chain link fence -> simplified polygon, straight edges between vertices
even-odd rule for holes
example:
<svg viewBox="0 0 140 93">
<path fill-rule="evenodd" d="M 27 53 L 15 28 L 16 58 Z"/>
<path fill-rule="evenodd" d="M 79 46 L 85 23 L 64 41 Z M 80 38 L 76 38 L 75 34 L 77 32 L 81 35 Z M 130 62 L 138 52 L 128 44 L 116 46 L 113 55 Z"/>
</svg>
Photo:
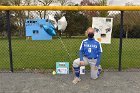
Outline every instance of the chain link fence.
<svg viewBox="0 0 140 93">
<path fill-rule="evenodd" d="M 0 20 L 0 36 L 1 34 L 0 39 L 0 45 L 1 43 L 0 48 L 0 67 L 1 71 L 5 71 L 9 70 L 10 65 L 9 62 L 9 55 L 8 40 L 7 35 L 6 26 L 3 25 L 6 24 L 6 14 L 2 15 L 1 13 Z"/>
<path fill-rule="evenodd" d="M 123 69 L 126 69 L 138 71 L 140 70 L 136 70 L 140 68 L 140 61 L 139 63 L 140 57 L 139 58 L 140 51 L 139 53 L 140 49 L 140 42 L 139 40 L 140 36 L 139 21 L 140 11 L 125 11 L 124 14 L 124 33 L 123 44 L 122 59 L 122 65 Z"/>
<path fill-rule="evenodd" d="M 62 34 L 60 31 L 56 30 L 57 34 L 58 35 L 54 36 L 52 40 L 31 40 L 26 38 L 25 29 L 25 22 L 26 18 L 24 18 L 24 19 L 20 25 L 13 25 L 14 20 L 16 20 L 16 16 L 10 15 L 11 17 L 11 23 L 10 21 L 11 27 L 11 39 L 12 46 L 11 44 L 12 52 L 12 59 L 14 71 L 30 72 L 35 71 L 45 71 L 54 70 L 56 66 L 56 62 L 69 62 L 70 64 L 70 68 L 71 68 L 73 60 L 79 57 L 79 48 L 81 43 L 83 39 L 87 38 L 85 35 L 85 31 L 88 27 L 92 26 L 92 17 L 106 17 L 113 18 L 113 24 L 112 35 L 111 44 L 102 44 L 103 50 L 103 52 L 101 62 L 102 68 L 108 71 L 117 71 L 119 66 L 119 57 L 120 35 L 120 21 L 121 15 L 120 17 L 121 12 L 119 11 L 65 11 L 61 11 L 61 13 L 56 13 L 55 18 L 57 21 L 63 14 L 66 18 L 68 23 L 68 25 L 66 29 Z M 123 29 L 124 27 L 123 33 L 122 52 L 122 56 L 121 60 L 122 64 L 122 70 L 133 71 L 139 71 L 140 67 L 140 61 L 139 63 L 140 57 L 139 58 L 140 52 L 140 31 L 139 20 L 140 12 L 138 11 L 124 11 L 124 17 L 123 15 L 124 20 Z M 1 72 L 5 71 L 9 71 L 10 67 L 9 46 L 7 34 L 6 27 L 1 24 L 0 41 L 0 70 Z M 1 23 L 7 24 L 6 23 L 6 15 L 5 15 L 0 19 Z M 9 12 L 12 14 L 14 11 Z M 21 20 L 17 20 L 16 22 L 20 21 Z"/>
</svg>

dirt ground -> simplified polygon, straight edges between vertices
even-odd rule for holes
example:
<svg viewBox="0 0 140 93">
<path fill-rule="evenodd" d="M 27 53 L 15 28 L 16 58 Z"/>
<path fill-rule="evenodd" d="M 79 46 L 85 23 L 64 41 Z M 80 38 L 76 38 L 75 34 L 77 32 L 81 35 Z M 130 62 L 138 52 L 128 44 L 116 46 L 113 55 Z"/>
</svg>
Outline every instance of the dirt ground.
<svg viewBox="0 0 140 93">
<path fill-rule="evenodd" d="M 81 75 L 81 77 L 82 81 L 75 85 L 73 85 L 71 81 L 73 80 L 73 75 L 72 73 L 67 75 L 53 75 L 50 73 L 40 74 L 42 73 L 0 73 L 0 93 L 140 93 L 140 72 L 103 72 L 99 79 L 95 80 L 91 80 L 90 78 L 90 74 L 88 73 L 84 74 L 86 75 Z"/>
</svg>

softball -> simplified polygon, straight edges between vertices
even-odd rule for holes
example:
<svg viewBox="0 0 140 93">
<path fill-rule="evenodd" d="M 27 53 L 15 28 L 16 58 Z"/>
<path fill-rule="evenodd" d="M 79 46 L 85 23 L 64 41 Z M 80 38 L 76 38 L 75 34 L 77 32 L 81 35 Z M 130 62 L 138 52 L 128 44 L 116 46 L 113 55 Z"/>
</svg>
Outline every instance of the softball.
<svg viewBox="0 0 140 93">
<path fill-rule="evenodd" d="M 51 73 L 54 75 L 57 73 L 54 71 Z"/>
</svg>

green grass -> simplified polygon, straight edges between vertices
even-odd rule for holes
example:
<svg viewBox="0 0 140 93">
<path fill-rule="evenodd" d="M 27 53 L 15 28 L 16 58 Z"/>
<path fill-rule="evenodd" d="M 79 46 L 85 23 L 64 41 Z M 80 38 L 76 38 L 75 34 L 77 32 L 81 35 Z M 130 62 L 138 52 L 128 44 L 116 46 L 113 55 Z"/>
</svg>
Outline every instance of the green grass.
<svg viewBox="0 0 140 93">
<path fill-rule="evenodd" d="M 59 39 L 54 39 L 50 41 L 34 41 L 22 39 L 13 39 L 12 41 L 13 57 L 14 69 L 20 69 L 25 68 L 36 69 L 34 68 L 41 69 L 50 69 L 55 68 L 55 62 L 59 62 L 63 61 L 72 63 L 73 60 L 79 57 L 79 49 L 82 39 L 62 39 L 66 46 L 70 54 L 71 58 L 68 55 L 64 47 Z M 123 42 L 122 65 L 123 69 L 134 68 L 140 68 L 140 39 L 124 39 Z M 101 62 L 102 67 L 108 69 L 117 69 L 118 67 L 118 63 L 119 57 L 118 52 L 119 54 L 119 39 L 112 39 L 112 43 L 107 45 L 103 44 L 102 43 L 103 51 Z M 0 39 L 0 69 L 9 69 L 9 60 L 8 41 L 5 39 Z"/>
</svg>

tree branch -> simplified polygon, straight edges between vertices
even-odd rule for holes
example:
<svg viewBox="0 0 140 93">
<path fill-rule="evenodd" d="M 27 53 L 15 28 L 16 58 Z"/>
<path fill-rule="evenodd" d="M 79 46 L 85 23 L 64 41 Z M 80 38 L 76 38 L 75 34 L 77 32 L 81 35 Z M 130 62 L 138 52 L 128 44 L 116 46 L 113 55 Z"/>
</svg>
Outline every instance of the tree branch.
<svg viewBox="0 0 140 93">
<path fill-rule="evenodd" d="M 41 3 L 44 5 L 46 4 L 42 1 L 40 0 L 39 0 L 37 1 Z"/>
</svg>

